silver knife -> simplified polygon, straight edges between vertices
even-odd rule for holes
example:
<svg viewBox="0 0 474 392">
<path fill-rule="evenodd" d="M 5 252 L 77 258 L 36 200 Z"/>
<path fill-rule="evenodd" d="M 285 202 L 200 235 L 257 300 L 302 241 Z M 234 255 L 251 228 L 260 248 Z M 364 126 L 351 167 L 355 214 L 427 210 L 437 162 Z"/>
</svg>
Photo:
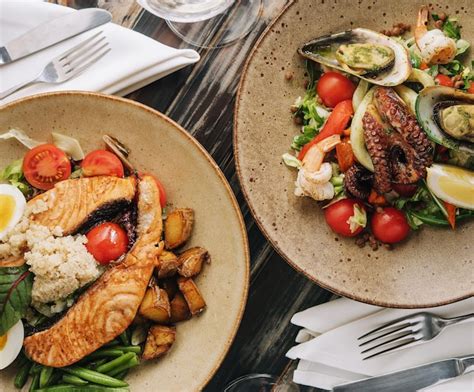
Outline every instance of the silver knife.
<svg viewBox="0 0 474 392">
<path fill-rule="evenodd" d="M 459 357 L 448 359 L 380 376 L 365 379 L 340 385 L 333 388 L 333 392 L 402 392 L 414 392 L 426 387 L 431 386 L 439 382 L 448 380 L 459 376 L 469 372 L 474 371 L 474 354 L 469 356 Z"/>
<path fill-rule="evenodd" d="M 29 55 L 71 37 L 111 21 L 111 14 L 104 10 L 91 8 L 69 13 L 66 15 L 55 18 L 28 31 L 22 35 L 9 42 L 0 48 L 0 64 L 7 64 L 21 58 Z"/>
</svg>

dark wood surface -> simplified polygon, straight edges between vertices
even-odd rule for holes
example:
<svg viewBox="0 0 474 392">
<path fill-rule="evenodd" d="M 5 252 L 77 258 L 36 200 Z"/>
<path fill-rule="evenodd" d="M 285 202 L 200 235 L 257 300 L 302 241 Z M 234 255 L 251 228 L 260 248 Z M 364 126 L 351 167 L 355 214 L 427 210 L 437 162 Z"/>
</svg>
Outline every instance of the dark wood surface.
<svg viewBox="0 0 474 392">
<path fill-rule="evenodd" d="M 278 15 L 286 4 L 286 0 L 264 0 L 263 12 L 258 22 L 248 36 L 231 46 L 211 50 L 194 48 L 201 54 L 201 61 L 149 85 L 129 95 L 128 98 L 141 102 L 164 113 L 187 129 L 211 154 L 228 179 L 239 202 L 247 227 L 251 256 L 251 273 L 249 298 L 242 322 L 234 342 L 220 368 L 205 390 L 210 391 L 222 391 L 231 380 L 249 373 L 265 373 L 280 375 L 292 366 L 284 355 L 293 344 L 298 329 L 289 322 L 293 314 L 308 307 L 328 301 L 332 294 L 316 285 L 290 267 L 272 248 L 260 231 L 250 213 L 241 191 L 235 169 L 232 144 L 233 114 L 236 93 L 245 61 L 255 42 L 272 19 Z M 113 13 L 114 22 L 137 31 L 173 47 L 191 47 L 173 34 L 164 21 L 143 10 L 132 0 L 88 0 L 62 1 L 58 0 L 54 2 L 77 7 L 99 6 Z"/>
</svg>

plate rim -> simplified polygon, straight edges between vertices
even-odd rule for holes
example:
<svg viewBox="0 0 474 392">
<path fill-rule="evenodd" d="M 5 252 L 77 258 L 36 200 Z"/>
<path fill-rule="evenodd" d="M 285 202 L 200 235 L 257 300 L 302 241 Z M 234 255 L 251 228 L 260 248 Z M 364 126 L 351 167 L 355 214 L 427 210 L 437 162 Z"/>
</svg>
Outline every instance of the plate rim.
<svg viewBox="0 0 474 392">
<path fill-rule="evenodd" d="M 341 296 L 360 302 L 386 308 L 416 309 L 423 308 L 436 307 L 454 303 L 473 296 L 472 293 L 443 301 L 419 304 L 399 303 L 375 300 L 363 296 L 362 294 L 358 295 L 342 289 L 331 287 L 330 285 L 323 283 L 315 276 L 311 275 L 293 261 L 285 253 L 275 240 L 272 237 L 257 214 L 255 210 L 243 179 L 241 164 L 239 158 L 238 135 L 238 118 L 240 103 L 242 97 L 247 74 L 252 61 L 262 42 L 273 28 L 290 8 L 298 2 L 297 0 L 291 0 L 271 22 L 262 33 L 254 45 L 246 61 L 239 81 L 234 109 L 233 113 L 234 117 L 233 122 L 233 147 L 234 157 L 237 175 L 245 200 L 257 225 L 274 249 L 291 267 L 322 288 L 335 294 Z"/>
<path fill-rule="evenodd" d="M 51 96 L 60 96 L 64 95 L 71 96 L 91 96 L 96 98 L 119 102 L 134 106 L 138 109 L 149 113 L 169 123 L 192 143 L 196 146 L 199 151 L 206 159 L 211 166 L 225 188 L 239 222 L 239 227 L 242 235 L 245 260 L 244 292 L 241 299 L 236 322 L 226 343 L 224 350 L 218 359 L 214 367 L 199 386 L 197 390 L 202 390 L 211 380 L 221 366 L 229 351 L 234 341 L 241 324 L 248 299 L 250 280 L 250 251 L 248 237 L 244 219 L 235 195 L 226 177 L 218 165 L 206 149 L 183 127 L 171 118 L 157 110 L 139 102 L 126 98 L 95 92 L 76 90 L 59 91 L 42 93 L 20 98 L 0 106 L 0 112 L 13 106 L 29 101 Z"/>
</svg>

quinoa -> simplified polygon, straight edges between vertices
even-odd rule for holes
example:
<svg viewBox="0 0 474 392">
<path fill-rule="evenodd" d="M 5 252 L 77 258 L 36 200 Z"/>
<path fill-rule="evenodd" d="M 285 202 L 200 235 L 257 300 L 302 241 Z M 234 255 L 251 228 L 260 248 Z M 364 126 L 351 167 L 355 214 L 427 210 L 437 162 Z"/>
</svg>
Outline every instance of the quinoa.
<svg viewBox="0 0 474 392">
<path fill-rule="evenodd" d="M 32 304 L 37 308 L 44 304 L 61 302 L 77 290 L 101 276 L 102 269 L 86 248 L 87 239 L 84 235 L 64 236 L 60 227 L 49 228 L 30 221 L 29 216 L 47 210 L 49 206 L 41 200 L 28 205 L 24 215 L 18 224 L 11 230 L 0 244 L 0 260 L 12 257 L 21 257 L 24 253 L 24 259 L 30 267 L 30 271 L 35 275 L 32 292 Z"/>
</svg>

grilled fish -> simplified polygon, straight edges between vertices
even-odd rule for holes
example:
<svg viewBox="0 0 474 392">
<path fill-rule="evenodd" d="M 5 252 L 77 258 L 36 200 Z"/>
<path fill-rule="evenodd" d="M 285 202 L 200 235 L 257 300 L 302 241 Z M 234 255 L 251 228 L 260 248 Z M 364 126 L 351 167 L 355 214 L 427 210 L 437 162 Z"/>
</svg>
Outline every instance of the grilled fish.
<svg viewBox="0 0 474 392">
<path fill-rule="evenodd" d="M 130 324 L 134 318 L 144 295 L 154 267 L 154 261 L 164 247 L 161 241 L 162 229 L 162 213 L 160 205 L 159 191 L 153 178 L 145 175 L 138 185 L 138 210 L 137 241 L 122 263 L 115 266 L 106 272 L 83 294 L 62 319 L 49 329 L 29 336 L 24 341 L 24 347 L 27 354 L 31 359 L 41 364 L 52 367 L 64 367 L 76 362 L 122 333 Z"/>
<path fill-rule="evenodd" d="M 136 181 L 135 177 L 120 178 L 109 176 L 102 176 L 67 180 L 57 183 L 54 188 L 30 200 L 29 204 L 43 200 L 49 208 L 45 211 L 30 215 L 30 220 L 51 229 L 59 225 L 65 236 L 79 231 L 84 232 L 96 222 L 115 214 L 129 205 L 134 198 L 136 191 Z"/>
</svg>

